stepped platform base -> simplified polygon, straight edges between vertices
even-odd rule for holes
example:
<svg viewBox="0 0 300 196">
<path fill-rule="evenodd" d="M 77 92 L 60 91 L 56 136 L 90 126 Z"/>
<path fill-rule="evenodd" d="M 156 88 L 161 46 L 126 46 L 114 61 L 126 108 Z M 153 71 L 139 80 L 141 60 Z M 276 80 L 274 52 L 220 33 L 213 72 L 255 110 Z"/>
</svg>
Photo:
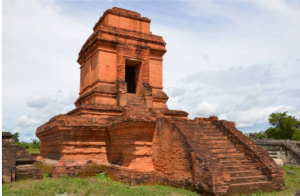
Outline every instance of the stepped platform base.
<svg viewBox="0 0 300 196">
<path fill-rule="evenodd" d="M 38 129 L 37 134 L 42 143 L 40 153 L 36 160 L 40 163 L 41 168 L 51 168 L 52 177 L 71 176 L 88 176 L 95 175 L 100 172 L 107 172 L 112 179 L 133 185 L 146 184 L 162 184 L 186 188 L 201 193 L 212 195 L 228 195 L 257 192 L 258 190 L 266 192 L 284 190 L 283 171 L 264 150 L 258 147 L 234 127 L 234 123 L 219 120 L 215 117 L 191 120 L 181 118 L 182 112 L 177 112 L 179 117 L 164 117 L 164 113 L 171 113 L 175 116 L 175 111 L 160 110 L 156 112 L 143 107 L 133 110 L 126 108 L 121 112 L 128 113 L 127 117 L 121 116 L 115 116 L 107 118 L 72 115 L 59 115 Z M 147 118 L 140 117 L 147 112 Z"/>
</svg>

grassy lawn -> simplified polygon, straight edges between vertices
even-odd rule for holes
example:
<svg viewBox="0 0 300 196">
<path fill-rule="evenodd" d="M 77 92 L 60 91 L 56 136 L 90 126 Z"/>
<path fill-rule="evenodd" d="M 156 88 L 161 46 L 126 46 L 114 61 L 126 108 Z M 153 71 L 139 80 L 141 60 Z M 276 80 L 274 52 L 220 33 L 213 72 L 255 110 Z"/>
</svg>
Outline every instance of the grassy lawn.
<svg viewBox="0 0 300 196">
<path fill-rule="evenodd" d="M 252 194 L 252 196 L 290 196 L 294 196 L 296 192 L 297 189 L 300 189 L 300 168 L 296 168 L 288 166 L 285 166 L 283 167 L 284 171 L 284 177 L 286 185 L 285 191 L 276 192 L 270 193 Z M 287 175 L 288 170 L 289 171 L 293 171 L 294 173 L 294 175 Z"/>
<path fill-rule="evenodd" d="M 159 185 L 151 186 L 137 186 L 133 187 L 119 182 L 116 182 L 107 177 L 103 174 L 98 174 L 100 175 L 88 178 L 72 178 L 68 177 L 53 179 L 46 177 L 42 180 L 26 180 L 10 183 L 12 184 L 4 184 L 2 187 L 3 195 L 7 195 L 16 196 L 20 195 L 25 196 L 55 195 L 76 196 L 91 195 L 89 196 L 97 195 L 130 196 L 134 195 L 149 196 L 158 196 L 162 195 L 177 196 L 196 196 L 197 194 L 188 190 Z M 298 188 L 300 188 L 300 168 L 290 168 L 292 167 L 284 167 L 285 175 L 286 189 L 285 191 L 272 193 L 261 193 L 253 194 L 253 196 L 293 196 Z M 295 171 L 295 175 L 286 175 L 289 170 Z"/>
<path fill-rule="evenodd" d="M 32 154 L 33 152 L 34 154 L 39 153 L 40 148 L 39 150 L 39 148 L 34 148 L 30 146 L 30 147 L 26 149 L 26 151 Z"/>
</svg>

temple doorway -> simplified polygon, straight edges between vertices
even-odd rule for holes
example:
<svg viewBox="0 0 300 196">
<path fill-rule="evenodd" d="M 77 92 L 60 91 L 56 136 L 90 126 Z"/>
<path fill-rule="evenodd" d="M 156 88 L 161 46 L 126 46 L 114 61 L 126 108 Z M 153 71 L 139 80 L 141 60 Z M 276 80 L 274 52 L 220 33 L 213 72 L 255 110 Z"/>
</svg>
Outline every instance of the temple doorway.
<svg viewBox="0 0 300 196">
<path fill-rule="evenodd" d="M 127 93 L 136 93 L 137 90 L 136 89 L 138 85 L 139 81 L 139 75 L 141 63 L 141 61 L 133 59 L 126 59 L 125 64 L 125 80 L 127 84 Z"/>
<path fill-rule="evenodd" d="M 125 74 L 125 80 L 127 83 L 127 93 L 136 93 L 135 75 L 135 68 L 134 66 L 130 66 L 126 65 Z"/>
</svg>

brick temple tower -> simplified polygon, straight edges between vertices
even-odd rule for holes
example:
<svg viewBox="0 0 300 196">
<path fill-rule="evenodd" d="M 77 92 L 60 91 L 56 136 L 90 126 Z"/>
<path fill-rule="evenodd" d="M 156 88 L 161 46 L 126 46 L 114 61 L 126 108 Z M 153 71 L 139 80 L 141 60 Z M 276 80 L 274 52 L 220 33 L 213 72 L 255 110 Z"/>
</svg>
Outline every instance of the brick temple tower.
<svg viewBox="0 0 300 196">
<path fill-rule="evenodd" d="M 83 46 L 79 54 L 78 62 L 81 66 L 80 91 L 80 96 L 76 102 L 77 110 L 73 113 L 90 115 L 91 111 L 86 106 L 94 107 L 90 105 L 105 105 L 114 108 L 118 106 L 127 106 L 129 99 L 142 98 L 145 102 L 147 108 L 167 108 L 166 103 L 168 98 L 163 91 L 162 80 L 162 76 L 163 56 L 166 52 L 165 43 L 162 37 L 154 35 L 150 32 L 150 20 L 135 12 L 125 10 L 116 8 L 106 11 L 94 27 L 94 32 L 89 38 Z M 119 112 L 114 113 L 99 109 L 97 112 L 93 111 L 93 116 L 102 116 L 123 115 Z"/>
<path fill-rule="evenodd" d="M 160 183 L 191 188 L 201 192 L 207 192 L 211 194 L 226 194 L 255 192 L 259 189 L 265 191 L 284 190 L 283 172 L 266 152 L 260 148 L 236 129 L 233 122 L 219 121 L 217 117 L 188 119 L 185 111 L 169 110 L 166 104 L 168 97 L 163 90 L 163 56 L 166 52 L 166 44 L 161 36 L 153 35 L 150 30 L 150 20 L 135 12 L 115 7 L 106 11 L 93 28 L 94 32 L 88 39 L 80 51 L 78 61 L 81 71 L 79 96 L 75 103 L 76 108 L 67 114 L 55 116 L 37 129 L 36 134 L 41 141 L 41 148 L 38 160 L 41 164 L 53 166 L 52 176 L 90 175 L 99 172 L 101 168 L 106 167 L 109 175 L 115 179 L 131 184 L 152 183 Z"/>
</svg>

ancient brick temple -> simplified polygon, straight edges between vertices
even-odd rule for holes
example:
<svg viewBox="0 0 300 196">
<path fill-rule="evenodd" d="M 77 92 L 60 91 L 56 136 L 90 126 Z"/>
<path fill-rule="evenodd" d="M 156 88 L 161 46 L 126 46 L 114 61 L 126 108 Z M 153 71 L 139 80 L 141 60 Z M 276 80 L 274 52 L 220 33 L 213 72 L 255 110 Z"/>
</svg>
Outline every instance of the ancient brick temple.
<svg viewBox="0 0 300 196">
<path fill-rule="evenodd" d="M 24 147 L 20 145 L 16 145 L 12 139 L 12 134 L 8 132 L 2 132 L 2 183 L 8 183 L 12 181 L 23 179 L 31 178 L 32 179 L 43 179 L 43 172 L 32 164 L 35 162 L 35 159 L 26 151 Z"/>
<path fill-rule="evenodd" d="M 163 90 L 163 56 L 166 52 L 166 44 L 162 37 L 153 34 L 150 30 L 150 20 L 135 12 L 114 7 L 106 11 L 94 27 L 94 31 L 83 46 L 79 54 L 78 62 L 81 70 L 80 90 L 75 109 L 66 114 L 56 116 L 37 129 L 36 134 L 41 141 L 41 149 L 38 159 L 41 163 L 53 166 L 52 177 L 94 174 L 102 166 L 106 166 L 109 177 L 133 185 L 137 184 L 158 183 L 189 188 L 199 192 L 205 192 L 215 195 L 256 192 L 258 188 L 263 191 L 284 190 L 283 170 L 277 166 L 268 153 L 256 145 L 235 128 L 235 122 L 219 121 L 217 117 L 188 119 L 188 113 L 183 111 L 169 110 L 166 104 L 168 97 Z"/>
</svg>

